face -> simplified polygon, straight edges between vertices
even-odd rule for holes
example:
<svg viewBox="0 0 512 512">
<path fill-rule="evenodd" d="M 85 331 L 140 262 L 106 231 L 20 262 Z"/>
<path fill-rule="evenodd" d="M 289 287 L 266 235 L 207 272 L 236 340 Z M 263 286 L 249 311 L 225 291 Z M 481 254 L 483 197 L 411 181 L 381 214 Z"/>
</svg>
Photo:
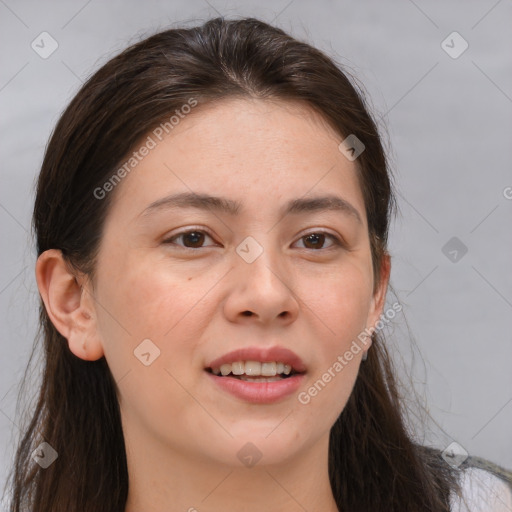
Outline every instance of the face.
<svg viewBox="0 0 512 512">
<path fill-rule="evenodd" d="M 337 148 L 342 139 L 317 115 L 301 104 L 255 100 L 230 99 L 198 108 L 158 142 L 116 187 L 114 200 L 106 221 L 98 259 L 94 293 L 95 334 L 90 338 L 101 346 L 118 386 L 123 425 L 132 443 L 138 440 L 196 459 L 241 466 L 238 451 L 250 442 L 262 453 L 262 461 L 269 464 L 290 460 L 322 441 L 343 409 L 357 377 L 362 351 L 354 351 L 352 360 L 339 363 L 363 329 L 375 324 L 381 312 L 385 282 L 374 291 L 371 255 L 364 203 L 355 167 Z M 262 383 L 255 377 L 215 376 L 219 370 L 257 374 L 258 362 L 267 374 L 284 368 L 271 362 L 290 364 L 292 376 Z M 163 199 L 180 194 L 172 203 Z M 331 202 L 315 201 L 328 196 Z M 225 200 L 206 199 L 207 195 Z"/>
</svg>

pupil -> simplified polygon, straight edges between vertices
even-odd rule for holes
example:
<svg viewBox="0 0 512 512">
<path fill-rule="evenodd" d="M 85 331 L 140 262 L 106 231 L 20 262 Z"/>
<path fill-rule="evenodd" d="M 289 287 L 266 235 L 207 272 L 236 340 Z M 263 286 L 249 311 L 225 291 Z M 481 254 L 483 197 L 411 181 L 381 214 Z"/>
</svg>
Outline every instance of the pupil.
<svg viewBox="0 0 512 512">
<path fill-rule="evenodd" d="M 191 243 L 195 246 L 197 245 L 201 246 L 204 239 L 204 234 L 200 232 L 197 232 L 193 231 L 184 235 L 184 241 L 186 246 L 190 246 L 191 245 L 187 244 L 187 240 L 192 242 Z"/>
</svg>

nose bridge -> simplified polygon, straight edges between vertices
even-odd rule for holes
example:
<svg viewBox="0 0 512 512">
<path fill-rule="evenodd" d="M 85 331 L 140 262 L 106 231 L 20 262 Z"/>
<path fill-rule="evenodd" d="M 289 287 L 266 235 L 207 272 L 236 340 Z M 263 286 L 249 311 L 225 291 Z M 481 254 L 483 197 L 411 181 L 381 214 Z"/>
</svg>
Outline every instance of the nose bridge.
<svg viewBox="0 0 512 512">
<path fill-rule="evenodd" d="M 281 257 L 279 253 L 279 248 L 272 248 L 273 238 L 271 233 L 264 234 L 259 234 L 255 235 L 259 238 L 259 242 L 254 236 L 247 236 L 236 248 L 237 256 L 241 259 L 236 263 L 243 269 L 242 274 L 245 278 L 265 286 L 284 286 L 281 280 L 285 277 L 278 276 L 283 272 L 280 262 Z"/>
<path fill-rule="evenodd" d="M 283 258 L 278 247 L 272 247 L 273 239 L 272 233 L 263 234 L 259 233 L 254 236 L 248 236 L 236 247 L 235 262 L 234 285 L 229 303 L 229 310 L 232 315 L 242 314 L 246 316 L 248 310 L 262 319 L 274 318 L 285 313 L 295 315 L 298 307 L 293 290 L 293 283 L 289 283 L 289 274 L 283 262 Z"/>
</svg>

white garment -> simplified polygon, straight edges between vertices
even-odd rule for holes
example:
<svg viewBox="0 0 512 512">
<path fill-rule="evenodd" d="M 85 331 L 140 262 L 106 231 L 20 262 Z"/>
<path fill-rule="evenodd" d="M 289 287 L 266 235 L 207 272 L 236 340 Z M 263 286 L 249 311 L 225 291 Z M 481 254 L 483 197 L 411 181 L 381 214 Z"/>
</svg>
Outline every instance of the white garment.
<svg viewBox="0 0 512 512">
<path fill-rule="evenodd" d="M 461 478 L 462 499 L 452 494 L 450 504 L 452 512 L 512 512 L 512 492 L 509 486 L 501 479 L 486 470 L 470 467 L 462 471 Z"/>
</svg>

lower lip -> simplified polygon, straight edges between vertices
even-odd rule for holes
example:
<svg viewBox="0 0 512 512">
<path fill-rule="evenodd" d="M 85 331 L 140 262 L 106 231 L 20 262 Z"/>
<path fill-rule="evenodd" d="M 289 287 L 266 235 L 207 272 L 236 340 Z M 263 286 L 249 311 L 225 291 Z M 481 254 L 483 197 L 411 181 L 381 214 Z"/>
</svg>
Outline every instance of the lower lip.
<svg viewBox="0 0 512 512">
<path fill-rule="evenodd" d="M 206 372 L 216 385 L 220 386 L 224 390 L 238 398 L 251 403 L 268 404 L 277 402 L 295 393 L 299 389 L 305 374 L 296 374 L 292 376 L 278 381 L 270 382 L 253 382 L 245 381 L 230 377 L 220 377 L 210 372 Z"/>
</svg>

